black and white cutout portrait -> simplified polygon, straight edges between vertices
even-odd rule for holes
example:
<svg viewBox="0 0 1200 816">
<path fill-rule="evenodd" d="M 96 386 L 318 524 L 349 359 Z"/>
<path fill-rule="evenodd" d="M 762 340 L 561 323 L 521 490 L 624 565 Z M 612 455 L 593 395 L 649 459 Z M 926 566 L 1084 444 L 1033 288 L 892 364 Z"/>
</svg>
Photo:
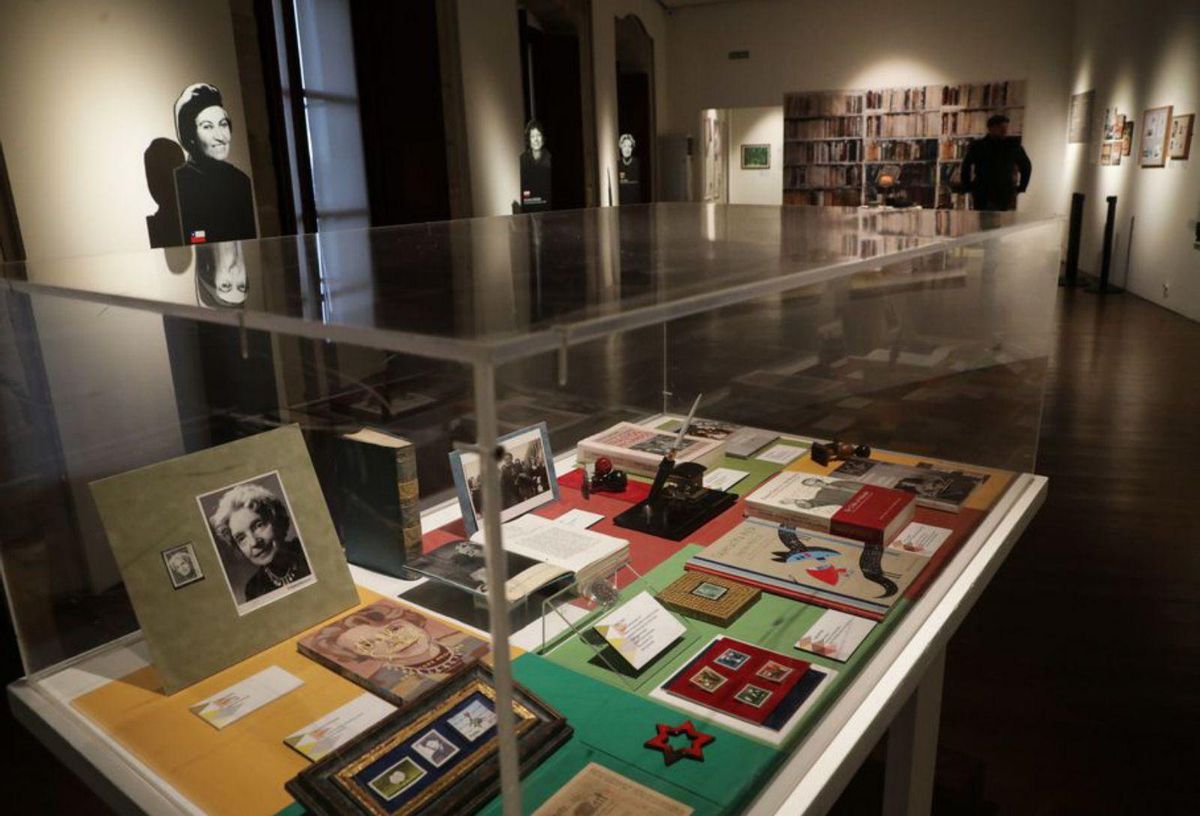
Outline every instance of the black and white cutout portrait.
<svg viewBox="0 0 1200 816">
<path fill-rule="evenodd" d="M 635 154 L 636 142 L 631 133 L 624 133 L 618 138 L 619 157 L 617 166 L 619 186 L 619 202 L 622 204 L 641 203 L 641 194 L 640 175 L 638 158 Z"/>
<path fill-rule="evenodd" d="M 239 615 L 243 615 L 277 600 L 316 581 L 278 472 L 274 471 L 198 496 L 197 501 L 206 521 Z"/>
<path fill-rule="evenodd" d="M 172 584 L 173 588 L 177 590 L 202 580 L 204 576 L 198 562 L 191 541 L 184 544 L 169 548 L 162 552 L 162 557 Z"/>
<path fill-rule="evenodd" d="M 529 212 L 548 210 L 551 206 L 551 183 L 552 179 L 551 156 L 545 145 L 545 132 L 540 122 L 535 119 L 528 122 L 525 128 L 525 149 L 520 157 L 521 199 L 522 211 Z"/>
<path fill-rule="evenodd" d="M 175 103 L 175 118 L 179 143 L 187 154 L 187 161 L 175 171 L 175 187 L 184 244 L 195 244 L 257 238 L 252 186 L 248 176 L 228 162 L 234 131 L 234 127 L 219 90 L 211 85 L 200 83 L 187 87 Z"/>
<path fill-rule="evenodd" d="M 195 246 L 195 272 L 198 304 L 210 308 L 238 308 L 244 305 L 248 289 L 247 278 L 242 246 L 235 241 L 210 245 Z"/>
</svg>

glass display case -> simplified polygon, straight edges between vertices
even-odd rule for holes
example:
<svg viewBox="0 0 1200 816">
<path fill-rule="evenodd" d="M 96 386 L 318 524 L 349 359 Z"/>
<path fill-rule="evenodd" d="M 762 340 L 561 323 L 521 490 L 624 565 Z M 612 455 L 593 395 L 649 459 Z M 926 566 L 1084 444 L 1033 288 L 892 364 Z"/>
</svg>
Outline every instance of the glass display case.
<svg viewBox="0 0 1200 816">
<path fill-rule="evenodd" d="M 237 456 L 256 438 L 255 480 L 275 472 L 265 434 L 298 427 L 317 492 L 285 487 L 294 519 L 323 501 L 302 532 L 315 571 L 318 534 L 343 547 L 361 605 L 392 599 L 422 621 L 435 621 L 464 642 L 486 641 L 496 740 L 468 766 L 418 753 L 363 812 L 399 813 L 437 796 L 441 779 L 471 779 L 493 795 L 462 808 L 530 813 L 594 762 L 697 813 L 792 813 L 830 803 L 943 646 L 1041 503 L 1047 482 L 1033 475 L 1063 225 L 1017 213 L 664 204 L 490 218 L 3 265 L 3 303 L 0 543 L 5 589 L 28 676 L 9 688 L 16 714 L 111 802 L 151 812 L 272 813 L 295 807 L 296 782 L 320 768 L 289 739 L 364 693 L 350 673 L 312 658 L 312 639 L 332 618 L 296 619 L 284 638 L 168 694 L 153 657 L 167 653 L 148 596 L 183 603 L 189 588 L 232 593 L 239 609 L 211 627 L 242 631 L 264 613 L 236 590 L 229 558 L 203 523 L 220 515 L 195 483 L 179 481 L 195 566 L 208 566 L 205 582 L 143 591 L 136 582 L 179 580 L 170 560 L 182 544 L 171 503 L 150 501 L 174 485 L 151 468 L 184 456 Z M 791 475 L 864 485 L 903 498 L 905 524 L 869 537 L 759 513 L 747 498 Z M 516 526 L 509 509 L 523 501 L 556 542 L 590 534 L 609 560 L 583 591 L 580 566 L 512 602 Z M 672 607 L 633 658 L 593 624 L 646 598 L 655 606 L 682 577 L 706 574 L 711 602 L 732 584 L 754 588 L 731 616 Z M 346 463 L 339 446 L 365 430 L 411 443 L 419 489 L 374 506 L 363 483 L 394 492 L 396 472 Z M 401 515 L 419 513 L 423 553 L 475 541 L 472 586 L 405 569 Z M 275 667 L 301 683 L 219 729 L 192 710 Z M 683 506 L 704 492 L 730 494 L 677 538 L 646 531 L 672 489 Z M 395 542 L 397 570 L 364 569 L 355 555 L 364 514 Z M 618 422 L 658 434 L 627 461 L 595 453 Z M 650 746 L 658 728 L 687 722 L 715 739 L 696 754 Z M 756 533 L 775 543 L 767 567 L 736 562 L 732 537 Z M 497 446 L 501 437 L 545 422 L 547 436 L 536 454 Z M 437 690 L 397 701 L 395 717 L 441 711 Z M 115 510 L 99 482 L 141 473 Z M 723 642 L 759 670 L 754 677 L 708 654 Z M 135 569 L 141 546 L 162 555 L 161 575 Z M 457 491 L 451 452 L 478 462 Z M 625 484 L 604 484 L 602 457 L 628 471 Z M 688 471 L 683 451 L 708 441 L 712 453 Z M 669 451 L 681 459 L 662 485 L 653 466 Z M 481 512 L 478 533 L 462 518 L 460 497 Z M 339 747 L 384 739 L 381 722 Z M 552 461 L 553 492 L 527 469 Z M 329 566 L 304 593 L 333 592 Z M 714 704 L 704 683 L 742 687 Z M 645 510 L 642 528 L 618 521 Z M 467 757 L 468 737 L 446 746 Z M 853 540 L 862 556 L 835 550 Z"/>
</svg>

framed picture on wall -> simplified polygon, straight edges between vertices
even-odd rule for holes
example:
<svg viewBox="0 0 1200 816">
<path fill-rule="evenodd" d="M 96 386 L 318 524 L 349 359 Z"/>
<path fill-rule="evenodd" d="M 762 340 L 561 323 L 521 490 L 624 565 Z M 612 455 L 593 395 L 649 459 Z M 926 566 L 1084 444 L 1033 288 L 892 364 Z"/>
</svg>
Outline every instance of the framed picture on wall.
<svg viewBox="0 0 1200 816">
<path fill-rule="evenodd" d="M 741 144 L 741 169 L 770 169 L 771 144 Z"/>
<path fill-rule="evenodd" d="M 1172 117 L 1172 105 L 1149 108 L 1144 112 L 1140 148 L 1140 167 L 1165 167 L 1168 155 L 1168 146 Z"/>
<path fill-rule="evenodd" d="M 1169 158 L 1179 160 L 1188 159 L 1190 152 L 1190 146 L 1192 138 L 1195 114 L 1186 114 L 1172 117 L 1168 152 Z"/>
<path fill-rule="evenodd" d="M 1126 156 L 1130 156 L 1132 147 L 1133 136 L 1135 124 L 1133 118 L 1127 118 L 1124 123 L 1121 138 L 1121 155 Z"/>
</svg>

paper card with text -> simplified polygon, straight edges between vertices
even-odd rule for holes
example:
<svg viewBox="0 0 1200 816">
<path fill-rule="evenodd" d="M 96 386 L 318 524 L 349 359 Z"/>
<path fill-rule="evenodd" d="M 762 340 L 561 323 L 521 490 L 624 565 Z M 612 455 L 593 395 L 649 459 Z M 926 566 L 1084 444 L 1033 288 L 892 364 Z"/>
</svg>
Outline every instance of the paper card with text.
<svg viewBox="0 0 1200 816">
<path fill-rule="evenodd" d="M 218 729 L 225 727 L 304 684 L 301 680 L 278 666 L 271 666 L 205 700 L 190 707 L 190 711 Z"/>
<path fill-rule="evenodd" d="M 636 670 L 640 670 L 684 634 L 686 630 L 685 626 L 647 592 L 643 591 L 605 617 L 595 625 L 596 631 Z"/>
<path fill-rule="evenodd" d="M 875 622 L 835 610 L 827 610 L 820 617 L 795 644 L 795 648 L 842 662 L 847 661 L 865 638 L 875 628 Z"/>
<path fill-rule="evenodd" d="M 368 692 L 362 694 L 284 739 L 284 743 L 313 762 L 320 760 L 396 710 L 395 706 Z"/>
</svg>

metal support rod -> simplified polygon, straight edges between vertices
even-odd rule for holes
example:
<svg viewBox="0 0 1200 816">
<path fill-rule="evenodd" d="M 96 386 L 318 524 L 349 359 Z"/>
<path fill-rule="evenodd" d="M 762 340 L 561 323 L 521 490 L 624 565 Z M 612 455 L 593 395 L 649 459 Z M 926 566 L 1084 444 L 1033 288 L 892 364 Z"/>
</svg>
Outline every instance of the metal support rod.
<svg viewBox="0 0 1200 816">
<path fill-rule="evenodd" d="M 493 363 L 476 363 L 473 370 L 477 432 L 476 443 L 480 452 L 480 462 L 489 616 L 495 690 L 502 805 L 504 816 L 522 816 L 520 774 L 513 709 L 513 679 L 509 644 L 510 628 L 506 590 L 507 579 L 500 519 L 500 490 L 498 461 L 498 428 L 495 398 L 495 368 Z"/>
<path fill-rule="evenodd" d="M 1084 207 L 1086 196 L 1082 193 L 1073 193 L 1071 204 L 1066 262 L 1063 278 L 1059 282 L 1061 286 L 1072 287 L 1077 286 L 1078 267 L 1082 232 Z"/>
</svg>

